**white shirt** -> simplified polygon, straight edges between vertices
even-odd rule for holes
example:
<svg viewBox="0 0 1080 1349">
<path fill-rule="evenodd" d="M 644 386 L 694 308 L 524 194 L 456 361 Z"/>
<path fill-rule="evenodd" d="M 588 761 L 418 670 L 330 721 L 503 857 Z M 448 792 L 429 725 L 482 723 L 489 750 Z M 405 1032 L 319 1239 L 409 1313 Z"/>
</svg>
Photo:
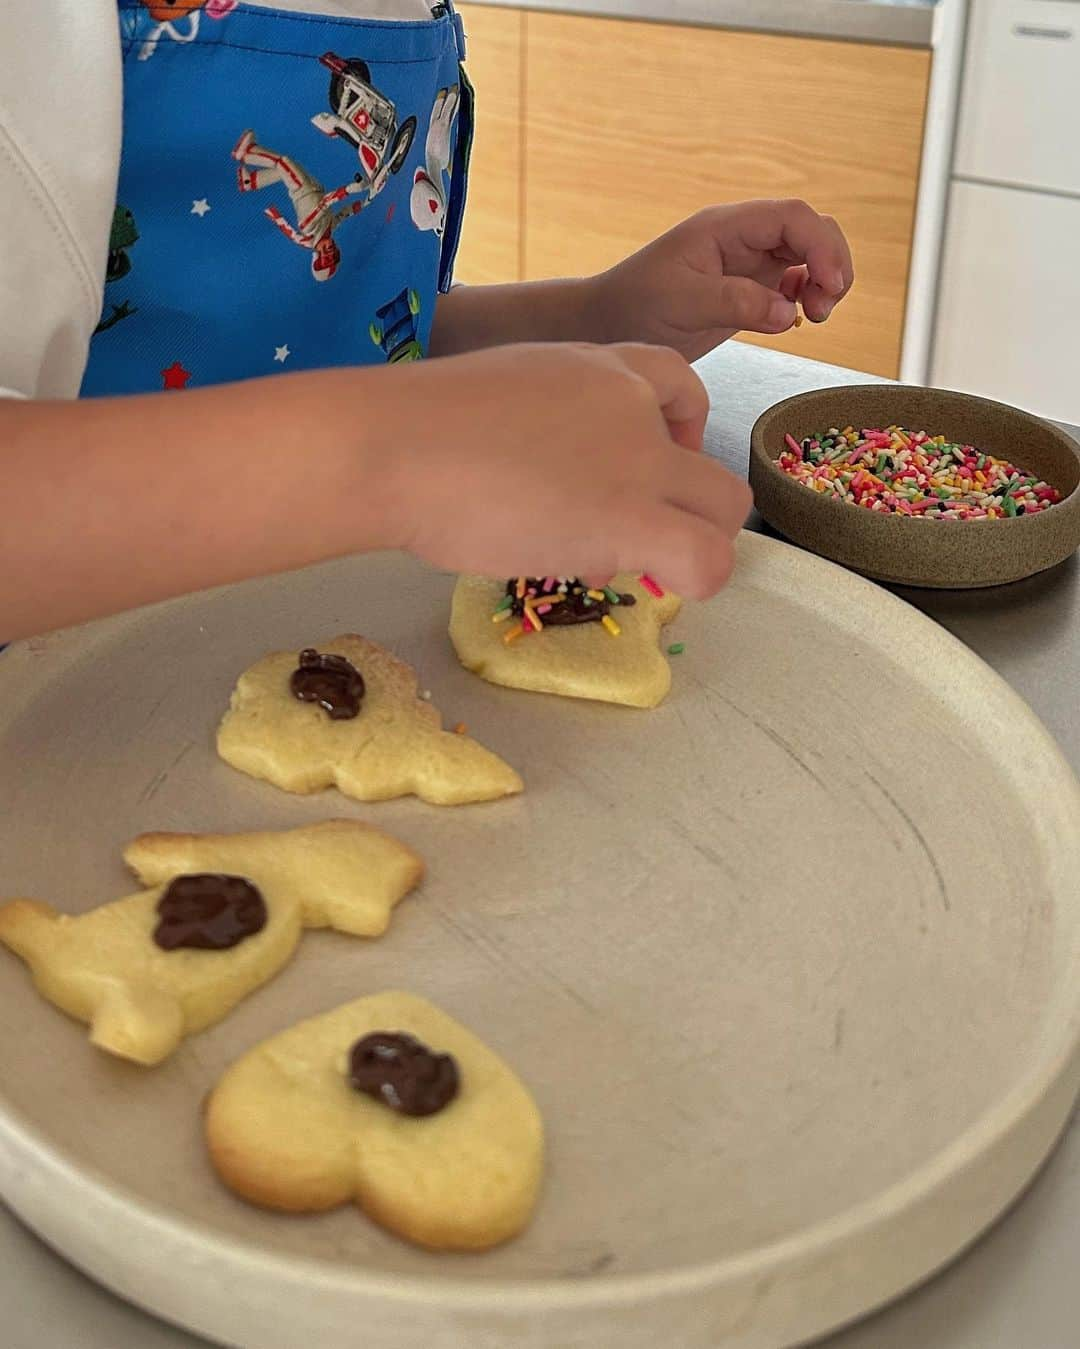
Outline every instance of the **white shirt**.
<svg viewBox="0 0 1080 1349">
<path fill-rule="evenodd" d="M 90 339 L 101 313 L 109 231 L 116 196 L 121 145 L 122 71 L 116 0 L 0 0 L 0 395 L 47 399 L 76 397 L 81 383 Z M 431 18 L 428 0 L 273 0 L 273 7 L 345 17 L 415 20 Z"/>
</svg>

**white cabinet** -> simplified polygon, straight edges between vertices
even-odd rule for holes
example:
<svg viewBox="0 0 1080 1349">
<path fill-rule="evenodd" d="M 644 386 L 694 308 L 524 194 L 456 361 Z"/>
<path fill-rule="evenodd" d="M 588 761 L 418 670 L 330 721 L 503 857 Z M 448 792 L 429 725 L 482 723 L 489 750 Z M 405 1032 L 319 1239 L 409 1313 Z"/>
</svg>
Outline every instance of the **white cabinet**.
<svg viewBox="0 0 1080 1349">
<path fill-rule="evenodd" d="M 961 177 L 1011 183 L 1061 192 L 1080 193 L 1080 3 L 1076 0 L 972 0 L 954 172 Z"/>
<path fill-rule="evenodd" d="M 932 382 L 1016 403 L 1042 415 L 1080 424 L 1080 117 L 1080 0 L 972 0 L 931 365 Z"/>
<path fill-rule="evenodd" d="M 931 383 L 1018 404 L 1041 415 L 1080 424 L 1080 239 L 1080 199 L 957 181 L 952 183 Z"/>
</svg>

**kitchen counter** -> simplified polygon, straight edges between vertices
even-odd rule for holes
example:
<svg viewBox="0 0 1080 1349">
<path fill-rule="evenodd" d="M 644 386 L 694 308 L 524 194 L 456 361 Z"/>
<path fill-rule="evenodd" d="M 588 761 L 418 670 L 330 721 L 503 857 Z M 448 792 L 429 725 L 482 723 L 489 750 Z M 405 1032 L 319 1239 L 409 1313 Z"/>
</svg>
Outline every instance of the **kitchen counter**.
<svg viewBox="0 0 1080 1349">
<path fill-rule="evenodd" d="M 931 1283 L 863 1323 L 829 1339 L 820 1349 L 1066 1349 L 1075 1344 L 1080 1310 L 1080 1288 L 1075 1275 L 1076 1250 L 1080 1247 L 1080 1119 L 1077 1115 L 1059 1147 L 1015 1209 L 956 1264 Z M 1080 567 L 1076 558 L 1053 572 L 1001 590 L 977 592 L 900 592 L 982 656 L 1033 706 L 1076 769 L 1080 767 Z M 45 1247 L 0 1205 L 0 1301 L 5 1349 L 196 1349 L 206 1343 L 156 1321 L 95 1286 Z M 733 342 L 698 366 L 712 395 L 713 411 L 707 434 L 707 448 L 738 471 L 745 473 L 749 430 L 757 415 L 772 403 L 805 389 L 858 381 L 852 373 Z"/>
<path fill-rule="evenodd" d="M 935 0 L 742 0 L 471 0 L 476 4 L 717 27 L 928 48 L 933 44 Z"/>
</svg>

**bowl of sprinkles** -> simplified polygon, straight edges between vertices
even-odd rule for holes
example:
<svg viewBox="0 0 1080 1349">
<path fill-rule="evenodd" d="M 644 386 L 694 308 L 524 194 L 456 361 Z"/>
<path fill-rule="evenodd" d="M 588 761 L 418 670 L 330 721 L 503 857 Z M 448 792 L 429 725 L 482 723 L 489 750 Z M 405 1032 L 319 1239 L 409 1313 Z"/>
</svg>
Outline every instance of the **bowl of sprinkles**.
<svg viewBox="0 0 1080 1349">
<path fill-rule="evenodd" d="M 789 540 L 874 579 L 917 587 L 965 589 L 1007 584 L 1059 564 L 1080 547 L 1080 447 L 1063 430 L 1018 409 L 961 393 L 910 386 L 875 384 L 817 390 L 782 401 L 760 416 L 751 434 L 750 479 L 758 509 L 767 522 Z"/>
</svg>

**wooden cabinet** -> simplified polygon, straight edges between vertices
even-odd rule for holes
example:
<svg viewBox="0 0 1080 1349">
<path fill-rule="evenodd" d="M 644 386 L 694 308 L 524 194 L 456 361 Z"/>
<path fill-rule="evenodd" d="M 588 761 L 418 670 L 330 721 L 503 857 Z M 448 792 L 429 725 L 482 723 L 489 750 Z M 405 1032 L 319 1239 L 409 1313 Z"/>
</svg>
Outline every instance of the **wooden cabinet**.
<svg viewBox="0 0 1080 1349">
<path fill-rule="evenodd" d="M 477 91 L 477 123 L 473 145 L 468 204 L 456 268 L 457 279 L 478 285 L 522 278 L 523 114 L 525 13 L 517 10 L 464 4 L 458 6 L 467 34 L 467 71 Z"/>
<path fill-rule="evenodd" d="M 928 51 L 686 26 L 470 6 L 463 7 L 478 98 L 478 130 L 471 204 L 459 277 L 473 281 L 587 274 L 605 268 L 706 204 L 765 196 L 800 196 L 839 219 L 852 243 L 858 280 L 851 296 L 826 326 L 807 325 L 779 338 L 746 338 L 800 354 L 890 376 L 898 371 L 930 59 Z"/>
</svg>

